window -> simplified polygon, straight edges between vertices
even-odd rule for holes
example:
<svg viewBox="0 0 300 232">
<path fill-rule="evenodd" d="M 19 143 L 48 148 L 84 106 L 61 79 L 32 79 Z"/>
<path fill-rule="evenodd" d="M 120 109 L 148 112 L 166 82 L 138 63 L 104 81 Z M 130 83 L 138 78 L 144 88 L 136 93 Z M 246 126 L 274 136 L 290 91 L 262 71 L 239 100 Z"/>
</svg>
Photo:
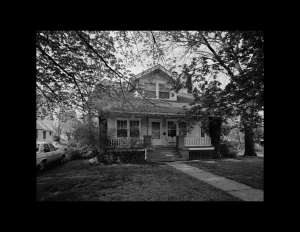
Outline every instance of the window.
<svg viewBox="0 0 300 232">
<path fill-rule="evenodd" d="M 145 83 L 145 93 L 146 97 L 151 98 L 156 98 L 156 84 L 154 83 Z"/>
<path fill-rule="evenodd" d="M 46 131 L 43 131 L 43 139 L 46 139 Z"/>
<path fill-rule="evenodd" d="M 175 137 L 176 135 L 176 122 L 174 121 L 168 121 L 167 124 L 167 133 L 168 137 Z"/>
<path fill-rule="evenodd" d="M 51 151 L 55 151 L 56 150 L 54 146 L 51 144 L 49 144 L 50 149 Z"/>
<path fill-rule="evenodd" d="M 48 144 L 44 144 L 44 152 L 50 152 L 50 148 L 49 148 Z"/>
<path fill-rule="evenodd" d="M 130 121 L 130 137 L 137 137 L 141 136 L 138 134 L 140 134 L 139 129 L 139 121 Z"/>
<path fill-rule="evenodd" d="M 49 132 L 50 137 L 51 136 L 51 132 Z"/>
<path fill-rule="evenodd" d="M 169 88 L 167 88 L 165 84 L 159 84 L 159 98 L 164 99 L 170 99 L 170 92 Z"/>
<path fill-rule="evenodd" d="M 186 129 L 187 125 L 186 122 L 179 122 L 179 135 L 182 135 L 186 137 Z"/>
<path fill-rule="evenodd" d="M 127 121 L 125 120 L 117 120 L 117 137 L 127 137 Z"/>
</svg>

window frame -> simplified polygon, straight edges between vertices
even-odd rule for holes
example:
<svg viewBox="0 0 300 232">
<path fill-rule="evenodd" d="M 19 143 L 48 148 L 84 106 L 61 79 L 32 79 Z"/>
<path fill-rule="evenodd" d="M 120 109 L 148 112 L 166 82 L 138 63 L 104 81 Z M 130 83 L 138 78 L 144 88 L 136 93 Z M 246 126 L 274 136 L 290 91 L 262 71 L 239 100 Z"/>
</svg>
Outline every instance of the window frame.
<svg viewBox="0 0 300 232">
<path fill-rule="evenodd" d="M 117 126 L 118 122 L 118 120 L 121 121 L 127 121 L 127 134 L 126 138 L 130 138 L 130 121 L 139 121 L 139 129 L 140 133 L 139 137 L 142 137 L 141 124 L 141 118 L 135 118 L 131 119 L 127 118 L 121 118 L 117 117 L 115 120 L 115 129 L 118 130 Z M 117 137 L 117 133 L 116 131 L 115 137 L 117 138 L 121 138 L 122 137 Z M 135 138 L 137 137 L 132 137 Z"/>
<path fill-rule="evenodd" d="M 49 148 L 50 146 L 50 151 L 56 151 L 56 149 L 52 144 L 48 144 Z"/>
<path fill-rule="evenodd" d="M 49 151 L 46 152 L 52 152 L 51 151 L 51 150 L 49 146 L 47 145 L 49 144 L 43 144 L 44 148 L 44 153 L 46 153 L 45 151 L 46 145 L 49 149 Z"/>
<path fill-rule="evenodd" d="M 168 90 L 170 91 L 160 91 L 159 85 L 166 85 L 166 82 L 162 83 L 158 83 L 158 98 L 163 99 L 170 99 L 171 98 L 170 93 L 172 91 Z M 169 97 L 167 98 L 162 98 L 160 97 L 160 93 L 169 93 Z"/>
<path fill-rule="evenodd" d="M 168 122 L 172 121 L 176 123 L 176 136 L 180 135 L 179 134 L 179 126 L 177 120 L 178 119 L 166 119 L 166 136 L 169 137 L 168 134 Z"/>
</svg>

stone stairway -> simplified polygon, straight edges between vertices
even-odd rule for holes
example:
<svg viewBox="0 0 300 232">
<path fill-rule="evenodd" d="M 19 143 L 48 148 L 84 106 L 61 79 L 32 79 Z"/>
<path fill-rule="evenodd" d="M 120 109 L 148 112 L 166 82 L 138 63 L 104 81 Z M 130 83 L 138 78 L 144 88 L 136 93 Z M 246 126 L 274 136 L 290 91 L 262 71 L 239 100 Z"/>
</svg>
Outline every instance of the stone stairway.
<svg viewBox="0 0 300 232">
<path fill-rule="evenodd" d="M 185 161 L 186 159 L 181 156 L 175 146 L 155 146 L 155 151 L 154 155 L 151 159 L 151 162 L 162 162 L 179 161 Z"/>
</svg>

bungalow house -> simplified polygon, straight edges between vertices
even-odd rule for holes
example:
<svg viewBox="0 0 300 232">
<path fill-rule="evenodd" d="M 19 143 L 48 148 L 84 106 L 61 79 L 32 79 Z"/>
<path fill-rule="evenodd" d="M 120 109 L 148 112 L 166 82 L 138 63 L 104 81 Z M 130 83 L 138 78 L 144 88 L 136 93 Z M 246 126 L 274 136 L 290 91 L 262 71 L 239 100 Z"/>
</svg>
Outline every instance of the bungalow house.
<svg viewBox="0 0 300 232">
<path fill-rule="evenodd" d="M 156 106 L 161 107 L 159 110 L 155 110 L 149 105 L 138 111 L 132 109 L 119 111 L 112 106 L 108 107 L 113 114 L 107 118 L 107 124 L 108 130 L 114 130 L 108 142 L 108 146 L 113 147 L 126 147 L 130 146 L 130 140 L 136 138 L 147 147 L 146 152 L 147 161 L 160 161 L 183 160 L 188 160 L 206 157 L 212 157 L 214 148 L 211 144 L 211 139 L 202 132 L 200 122 L 197 122 L 189 132 L 183 131 L 187 123 L 184 119 L 184 108 L 190 108 L 189 104 L 193 101 L 193 95 L 188 93 L 183 89 L 177 93 L 170 89 L 175 83 L 172 73 L 167 70 L 159 64 L 131 78 L 131 85 L 142 90 L 148 100 L 156 100 Z M 99 97 L 94 97 L 89 101 L 91 106 L 100 101 Z M 141 99 L 142 98 L 136 90 L 134 96 Z M 128 90 L 135 90 L 129 86 Z"/>
</svg>

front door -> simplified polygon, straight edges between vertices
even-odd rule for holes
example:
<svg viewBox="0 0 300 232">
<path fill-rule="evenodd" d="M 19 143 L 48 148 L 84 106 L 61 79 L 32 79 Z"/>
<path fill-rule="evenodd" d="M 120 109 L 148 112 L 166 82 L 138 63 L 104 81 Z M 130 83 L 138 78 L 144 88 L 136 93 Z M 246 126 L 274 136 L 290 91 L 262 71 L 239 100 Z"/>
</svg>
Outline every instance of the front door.
<svg viewBox="0 0 300 232">
<path fill-rule="evenodd" d="M 161 124 L 161 120 L 150 120 L 150 132 L 152 135 L 152 140 L 154 145 L 162 145 L 162 140 L 161 142 L 162 136 L 162 131 Z"/>
</svg>

